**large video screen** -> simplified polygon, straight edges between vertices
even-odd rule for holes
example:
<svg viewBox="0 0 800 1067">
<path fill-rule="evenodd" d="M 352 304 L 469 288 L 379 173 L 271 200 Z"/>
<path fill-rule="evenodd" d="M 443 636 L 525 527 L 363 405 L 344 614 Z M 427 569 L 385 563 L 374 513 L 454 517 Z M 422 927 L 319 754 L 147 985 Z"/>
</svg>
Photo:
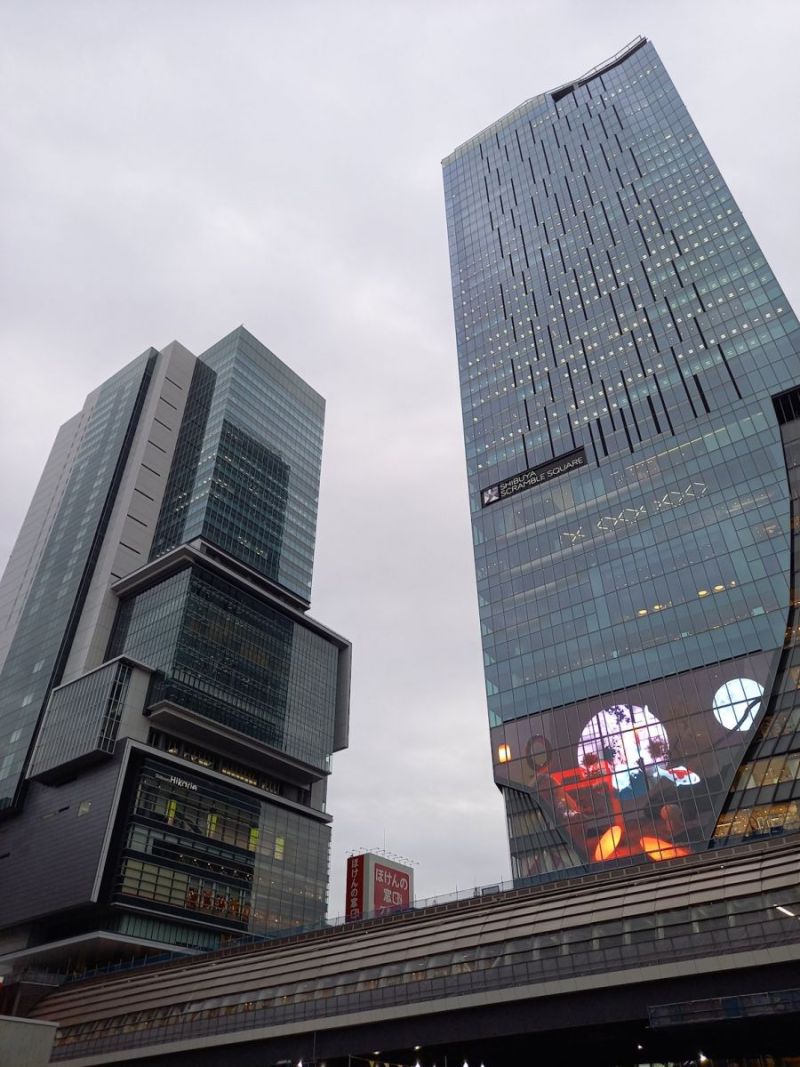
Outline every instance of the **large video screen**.
<svg viewBox="0 0 800 1067">
<path fill-rule="evenodd" d="M 706 847 L 720 809 L 758 721 L 774 655 L 769 652 L 741 657 L 594 699 L 514 720 L 492 730 L 496 781 L 529 793 L 583 864 L 672 859 Z M 529 874 L 537 874 L 536 841 L 530 847 Z"/>
</svg>

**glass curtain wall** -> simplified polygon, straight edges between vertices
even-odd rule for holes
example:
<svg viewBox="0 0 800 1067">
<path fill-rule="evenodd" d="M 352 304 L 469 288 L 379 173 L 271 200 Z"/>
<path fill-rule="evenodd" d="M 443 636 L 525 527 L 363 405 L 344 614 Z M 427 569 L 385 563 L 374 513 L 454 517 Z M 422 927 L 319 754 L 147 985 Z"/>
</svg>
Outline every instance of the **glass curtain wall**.
<svg viewBox="0 0 800 1067">
<path fill-rule="evenodd" d="M 764 711 L 788 619 L 790 567 L 789 492 L 772 396 L 796 383 L 800 332 L 793 312 L 652 45 L 644 40 L 577 82 L 528 101 L 462 146 L 443 162 L 468 473 L 488 703 L 497 782 L 527 791 L 549 823 L 553 839 L 511 850 L 517 872 L 534 876 L 559 864 L 664 859 L 678 850 L 706 847 L 736 769 Z"/>
</svg>

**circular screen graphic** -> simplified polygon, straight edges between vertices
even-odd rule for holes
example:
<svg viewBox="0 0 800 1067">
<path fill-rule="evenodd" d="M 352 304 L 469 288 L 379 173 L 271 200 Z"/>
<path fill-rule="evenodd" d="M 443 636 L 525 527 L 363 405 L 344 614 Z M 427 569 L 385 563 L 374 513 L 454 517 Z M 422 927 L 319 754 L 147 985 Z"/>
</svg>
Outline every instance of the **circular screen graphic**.
<svg viewBox="0 0 800 1067">
<path fill-rule="evenodd" d="M 722 727 L 729 730 L 747 731 L 751 728 L 759 711 L 764 689 L 757 681 L 747 678 L 735 678 L 718 689 L 713 699 L 712 711 L 715 718 Z"/>
<path fill-rule="evenodd" d="M 615 788 L 619 791 L 628 790 L 645 770 L 666 761 L 669 753 L 669 740 L 663 724 L 645 707 L 634 705 L 617 705 L 599 712 L 587 723 L 582 732 L 577 753 L 579 763 L 589 771 L 602 767 L 608 767 L 613 777 Z"/>
</svg>

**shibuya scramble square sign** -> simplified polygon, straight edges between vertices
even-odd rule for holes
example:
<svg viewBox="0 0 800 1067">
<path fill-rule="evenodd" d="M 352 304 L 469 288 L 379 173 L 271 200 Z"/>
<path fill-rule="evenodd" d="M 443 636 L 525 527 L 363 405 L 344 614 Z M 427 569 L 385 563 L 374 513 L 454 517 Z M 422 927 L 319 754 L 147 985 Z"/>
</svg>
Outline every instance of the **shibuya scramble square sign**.
<svg viewBox="0 0 800 1067">
<path fill-rule="evenodd" d="M 483 508 L 521 492 L 549 481 L 556 477 L 587 465 L 585 448 L 581 447 L 555 459 L 531 468 L 482 490 L 480 495 Z"/>
</svg>

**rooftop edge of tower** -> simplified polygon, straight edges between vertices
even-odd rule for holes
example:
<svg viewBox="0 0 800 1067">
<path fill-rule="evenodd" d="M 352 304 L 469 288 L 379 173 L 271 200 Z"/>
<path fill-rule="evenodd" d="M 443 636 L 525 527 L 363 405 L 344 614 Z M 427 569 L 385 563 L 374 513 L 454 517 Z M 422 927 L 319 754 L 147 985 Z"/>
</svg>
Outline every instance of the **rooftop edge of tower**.
<svg viewBox="0 0 800 1067">
<path fill-rule="evenodd" d="M 458 146 L 440 162 L 444 167 L 458 158 L 488 135 L 498 132 L 524 114 L 535 104 L 544 100 L 549 96 L 557 100 L 577 86 L 583 85 L 619 64 L 648 42 L 648 38 L 640 35 L 636 37 L 611 57 L 597 65 L 576 79 L 566 82 L 552 90 L 544 92 L 526 100 L 509 112 Z"/>
</svg>

